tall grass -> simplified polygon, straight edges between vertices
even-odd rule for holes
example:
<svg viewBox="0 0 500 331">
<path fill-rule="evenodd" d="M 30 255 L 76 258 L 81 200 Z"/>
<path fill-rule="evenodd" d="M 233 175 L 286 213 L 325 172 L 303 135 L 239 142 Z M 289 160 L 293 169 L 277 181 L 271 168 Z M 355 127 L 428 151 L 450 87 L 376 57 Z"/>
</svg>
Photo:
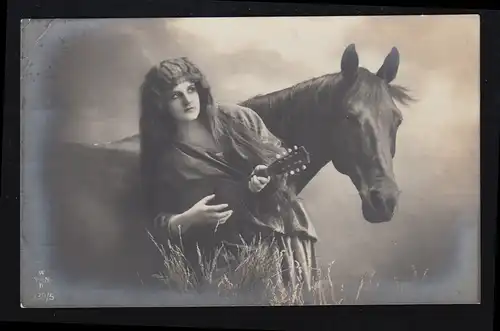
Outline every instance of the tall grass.
<svg viewBox="0 0 500 331">
<path fill-rule="evenodd" d="M 185 256 L 184 256 L 182 248 L 167 241 L 168 255 L 163 245 L 158 244 L 152 234 L 148 232 L 150 238 L 163 256 L 163 270 L 153 276 L 165 284 L 169 290 L 185 293 L 196 292 L 214 292 L 222 297 L 230 299 L 243 299 L 250 304 L 269 305 L 286 305 L 323 304 L 340 303 L 336 300 L 331 277 L 327 277 L 327 282 L 318 280 L 308 290 L 299 268 L 298 280 L 293 284 L 286 284 L 282 277 L 281 268 L 284 253 L 270 249 L 271 245 L 264 243 L 260 240 L 250 243 L 244 243 L 237 247 L 236 251 L 221 245 L 210 260 L 204 259 L 200 250 L 198 249 L 198 267 L 201 271 L 201 275 L 197 275 Z M 325 284 L 329 286 L 329 289 L 325 289 Z"/>
<path fill-rule="evenodd" d="M 366 274 L 360 279 L 356 291 L 347 294 L 343 284 L 337 284 L 333 281 L 332 270 L 335 261 L 329 263 L 325 269 L 316 270 L 317 276 L 308 288 L 298 265 L 299 273 L 295 284 L 287 284 L 283 279 L 281 271 L 282 261 L 284 257 L 282 252 L 271 250 L 272 246 L 259 240 L 249 243 L 244 243 L 235 250 L 221 245 L 210 260 L 205 259 L 200 249 L 197 250 L 199 274 L 195 273 L 194 268 L 190 265 L 181 248 L 167 240 L 168 255 L 164 246 L 158 243 L 150 232 L 147 233 L 163 257 L 163 269 L 153 276 L 164 284 L 168 290 L 172 290 L 181 293 L 206 293 L 215 294 L 229 302 L 235 302 L 253 305 L 269 305 L 273 306 L 292 305 L 327 305 L 354 304 L 358 303 L 366 286 L 374 286 L 378 289 L 378 283 L 373 284 L 375 273 Z M 416 269 L 412 266 L 415 276 L 418 277 Z M 423 274 L 422 280 L 426 277 L 427 270 Z"/>
</svg>

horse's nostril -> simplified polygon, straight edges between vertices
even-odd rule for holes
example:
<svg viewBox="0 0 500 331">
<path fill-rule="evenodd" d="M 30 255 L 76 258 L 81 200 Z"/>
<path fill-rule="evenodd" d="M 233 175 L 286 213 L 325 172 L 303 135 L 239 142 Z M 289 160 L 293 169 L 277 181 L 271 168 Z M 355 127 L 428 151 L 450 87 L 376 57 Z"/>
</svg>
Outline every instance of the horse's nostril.
<svg viewBox="0 0 500 331">
<path fill-rule="evenodd" d="M 374 208 L 374 209 L 379 210 L 384 208 L 384 201 L 381 195 L 378 191 L 374 190 L 370 192 L 370 196 L 371 202 Z"/>
<path fill-rule="evenodd" d="M 391 212 L 393 212 L 396 206 L 397 202 L 396 198 L 392 197 L 386 200 L 386 205 L 387 209 Z"/>
</svg>

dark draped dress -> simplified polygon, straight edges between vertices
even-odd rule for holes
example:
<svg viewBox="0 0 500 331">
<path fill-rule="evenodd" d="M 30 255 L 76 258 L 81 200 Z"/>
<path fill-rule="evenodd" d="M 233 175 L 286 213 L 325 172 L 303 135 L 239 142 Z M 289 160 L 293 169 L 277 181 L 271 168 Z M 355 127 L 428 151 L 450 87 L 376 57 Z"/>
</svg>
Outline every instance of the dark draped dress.
<svg viewBox="0 0 500 331">
<path fill-rule="evenodd" d="M 213 259 L 218 248 L 222 245 L 233 252 L 246 244 L 250 244 L 253 237 L 263 245 L 267 245 L 269 254 L 282 254 L 280 265 L 276 266 L 284 282 L 290 286 L 296 284 L 300 266 L 301 276 L 307 290 L 311 288 L 317 266 L 314 246 L 317 239 L 315 230 L 300 200 L 294 199 L 291 205 L 284 206 L 274 203 L 272 197 L 275 191 L 274 183 L 280 178 L 274 176 L 268 185 L 260 192 L 254 193 L 248 189 L 248 176 L 253 168 L 240 153 L 229 146 L 223 146 L 221 150 L 177 142 L 174 149 L 162 156 L 160 169 L 166 169 L 158 174 L 155 193 L 155 220 L 167 219 L 170 215 L 183 212 L 205 196 L 215 193 L 213 204 L 227 203 L 234 212 L 232 216 L 215 230 L 213 225 L 199 225 L 181 233 L 179 237 L 170 233 L 168 226 L 156 224 L 154 232 L 164 246 L 167 241 L 182 248 L 184 254 L 198 277 L 203 278 L 199 258 L 200 252 L 205 260 Z M 237 105 L 219 105 L 219 110 L 255 131 L 262 140 L 281 146 L 281 142 L 268 130 L 259 116 L 251 109 Z M 289 213 L 266 213 L 266 208 L 274 208 L 278 211 L 282 208 L 288 208 Z M 228 165 L 227 169 L 218 165 Z M 270 274 L 273 268 L 268 265 Z"/>
</svg>

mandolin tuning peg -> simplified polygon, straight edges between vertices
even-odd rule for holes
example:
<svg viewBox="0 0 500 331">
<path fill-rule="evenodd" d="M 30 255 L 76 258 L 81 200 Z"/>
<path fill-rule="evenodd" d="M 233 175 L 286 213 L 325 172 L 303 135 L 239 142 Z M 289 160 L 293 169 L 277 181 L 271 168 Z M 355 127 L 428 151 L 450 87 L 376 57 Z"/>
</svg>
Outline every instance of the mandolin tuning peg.
<svg viewBox="0 0 500 331">
<path fill-rule="evenodd" d="M 296 168 L 295 170 L 297 173 L 300 172 L 300 168 Z"/>
<path fill-rule="evenodd" d="M 306 165 L 302 165 L 302 169 L 304 170 L 308 167 Z"/>
<path fill-rule="evenodd" d="M 276 156 L 278 159 L 281 158 L 281 154 L 277 154 Z"/>
<path fill-rule="evenodd" d="M 294 149 L 297 150 L 298 150 L 298 146 L 294 145 Z"/>
<path fill-rule="evenodd" d="M 294 170 L 290 171 L 290 175 L 294 175 L 296 173 L 293 171 Z"/>
</svg>

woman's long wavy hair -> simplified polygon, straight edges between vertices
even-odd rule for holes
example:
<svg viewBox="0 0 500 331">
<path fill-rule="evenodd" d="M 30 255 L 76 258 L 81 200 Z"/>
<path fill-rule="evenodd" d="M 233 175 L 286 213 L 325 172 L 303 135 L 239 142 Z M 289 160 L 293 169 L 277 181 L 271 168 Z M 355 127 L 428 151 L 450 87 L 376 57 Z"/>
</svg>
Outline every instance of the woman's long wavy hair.
<svg viewBox="0 0 500 331">
<path fill-rule="evenodd" d="M 139 126 L 141 154 L 140 161 L 141 174 L 144 193 L 147 208 L 156 212 L 158 207 L 154 205 L 154 187 L 160 173 L 158 167 L 160 156 L 172 150 L 177 128 L 176 122 L 166 109 L 166 100 L 164 96 L 172 86 L 160 78 L 157 67 L 153 67 L 147 74 L 140 90 L 140 105 L 141 109 Z M 224 138 L 229 139 L 229 145 L 241 156 L 247 159 L 251 168 L 259 164 L 269 165 L 274 159 L 277 153 L 283 152 L 280 146 L 263 142 L 255 132 L 225 113 L 220 111 L 214 101 L 209 84 L 203 75 L 199 73 L 199 77 L 193 80 L 200 98 L 200 119 L 218 143 Z M 288 188 L 284 179 L 280 176 L 280 179 L 272 182 L 275 193 L 265 204 L 289 204 L 294 197 L 293 191 Z M 169 171 L 162 167 L 161 171 Z M 281 208 L 282 212 L 289 208 Z M 274 212 L 277 208 L 271 208 Z"/>
</svg>

